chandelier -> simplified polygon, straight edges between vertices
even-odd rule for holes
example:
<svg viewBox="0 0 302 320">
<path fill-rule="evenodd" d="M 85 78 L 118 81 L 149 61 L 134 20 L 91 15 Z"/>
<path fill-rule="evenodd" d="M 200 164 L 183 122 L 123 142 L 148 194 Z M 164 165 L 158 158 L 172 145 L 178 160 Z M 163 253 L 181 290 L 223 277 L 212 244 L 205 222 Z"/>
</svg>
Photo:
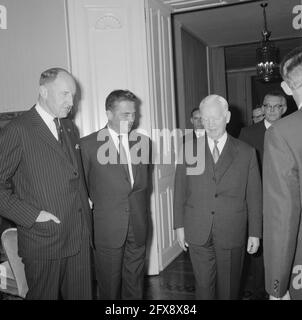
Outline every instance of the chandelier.
<svg viewBox="0 0 302 320">
<path fill-rule="evenodd" d="M 271 35 L 271 32 L 267 30 L 267 24 L 266 13 L 265 8 L 267 7 L 267 3 L 262 3 L 261 6 L 263 9 L 264 24 L 264 28 L 262 32 L 262 42 L 261 47 L 257 48 L 256 52 L 257 66 L 257 74 L 259 78 L 266 82 L 272 81 L 274 79 L 279 77 L 279 67 L 278 63 L 279 57 L 279 49 L 275 47 L 273 43 L 269 39 Z"/>
</svg>

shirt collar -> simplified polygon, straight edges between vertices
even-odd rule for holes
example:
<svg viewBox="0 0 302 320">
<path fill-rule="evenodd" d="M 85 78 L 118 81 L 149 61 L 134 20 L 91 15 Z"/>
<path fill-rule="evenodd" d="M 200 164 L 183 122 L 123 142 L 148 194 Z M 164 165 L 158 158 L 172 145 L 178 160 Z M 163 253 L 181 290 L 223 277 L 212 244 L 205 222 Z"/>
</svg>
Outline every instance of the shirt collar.
<svg viewBox="0 0 302 320">
<path fill-rule="evenodd" d="M 111 129 L 109 125 L 107 125 L 108 131 L 110 132 L 111 136 L 117 139 L 119 139 L 120 134 L 123 138 L 124 140 L 124 138 L 129 136 L 128 135 L 127 133 L 118 133 L 114 130 L 112 128 Z"/>
<path fill-rule="evenodd" d="M 47 112 L 38 102 L 35 107 L 37 111 L 44 121 L 44 122 L 53 124 L 54 117 Z"/>
<path fill-rule="evenodd" d="M 298 107 L 298 109 L 299 111 L 302 107 L 302 101 Z"/>
<path fill-rule="evenodd" d="M 265 119 L 264 120 L 264 124 L 266 129 L 268 129 L 272 124 Z"/>
<path fill-rule="evenodd" d="M 227 139 L 227 133 L 225 130 L 225 132 L 219 139 L 215 139 L 218 141 L 217 145 L 224 145 Z M 214 140 L 208 136 L 209 142 L 214 145 Z"/>
<path fill-rule="evenodd" d="M 107 125 L 109 133 L 110 133 L 112 137 L 117 138 L 119 137 L 119 134 L 114 130 L 109 127 L 109 125 Z"/>
<path fill-rule="evenodd" d="M 218 149 L 220 153 L 221 154 L 226 143 L 227 139 L 227 132 L 225 132 L 218 140 L 217 138 L 218 143 L 217 144 Z M 214 145 L 214 140 L 212 139 L 208 136 L 207 135 L 208 140 L 208 144 L 211 151 L 212 153 L 215 143 Z"/>
<path fill-rule="evenodd" d="M 195 134 L 197 138 L 204 136 L 205 132 L 205 129 L 197 129 L 196 131 L 195 129 Z"/>
<path fill-rule="evenodd" d="M 121 135 L 122 137 L 122 142 L 123 146 L 127 149 L 128 145 L 128 134 L 123 133 L 123 134 L 120 134 L 118 133 L 107 125 L 108 130 L 111 136 L 115 146 L 117 149 L 118 151 L 119 149 L 119 145 L 120 141 L 119 136 Z"/>
</svg>

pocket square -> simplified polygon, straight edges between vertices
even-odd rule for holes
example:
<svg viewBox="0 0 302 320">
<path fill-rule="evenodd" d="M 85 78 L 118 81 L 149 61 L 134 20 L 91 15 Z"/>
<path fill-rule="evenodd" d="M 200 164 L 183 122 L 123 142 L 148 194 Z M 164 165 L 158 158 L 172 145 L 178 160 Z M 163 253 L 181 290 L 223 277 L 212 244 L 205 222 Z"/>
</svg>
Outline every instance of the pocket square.
<svg viewBox="0 0 302 320">
<path fill-rule="evenodd" d="M 75 149 L 79 150 L 80 149 L 80 145 L 78 144 L 76 144 L 75 147 Z"/>
</svg>

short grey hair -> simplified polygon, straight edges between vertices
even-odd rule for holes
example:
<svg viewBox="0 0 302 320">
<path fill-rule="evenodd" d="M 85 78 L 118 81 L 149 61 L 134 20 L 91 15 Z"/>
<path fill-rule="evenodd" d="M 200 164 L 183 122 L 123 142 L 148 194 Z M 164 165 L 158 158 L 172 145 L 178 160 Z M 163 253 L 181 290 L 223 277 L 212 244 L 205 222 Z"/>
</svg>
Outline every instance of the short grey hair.
<svg viewBox="0 0 302 320">
<path fill-rule="evenodd" d="M 294 49 L 287 54 L 283 59 L 280 65 L 280 72 L 283 79 L 288 85 L 291 89 L 291 90 L 295 90 L 302 86 L 302 46 L 301 46 Z"/>
<path fill-rule="evenodd" d="M 59 74 L 60 73 L 65 73 L 72 77 L 73 79 L 73 77 L 70 72 L 63 68 L 58 67 L 54 67 L 46 70 L 41 73 L 39 83 L 40 86 L 44 85 L 51 82 L 55 81 Z"/>
<path fill-rule="evenodd" d="M 220 105 L 225 111 L 226 113 L 229 109 L 229 106 L 227 101 L 226 100 L 226 99 L 221 96 L 214 94 L 213 95 L 209 95 L 203 99 L 200 103 L 199 108 L 200 110 L 206 105 L 210 103 L 214 103 Z"/>
</svg>

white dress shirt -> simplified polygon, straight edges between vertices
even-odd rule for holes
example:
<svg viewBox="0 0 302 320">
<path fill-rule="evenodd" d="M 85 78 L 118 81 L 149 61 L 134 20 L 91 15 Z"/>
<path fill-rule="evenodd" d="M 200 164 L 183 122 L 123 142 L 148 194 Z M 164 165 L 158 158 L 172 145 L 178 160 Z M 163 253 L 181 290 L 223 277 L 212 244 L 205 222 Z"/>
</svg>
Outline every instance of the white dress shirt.
<svg viewBox="0 0 302 320">
<path fill-rule="evenodd" d="M 128 134 L 121 134 L 122 138 L 122 143 L 126 154 L 128 167 L 129 173 L 130 175 L 131 187 L 133 187 L 134 181 L 131 162 L 131 157 L 129 147 Z M 119 152 L 119 134 L 108 126 L 108 130 L 116 147 L 118 152 Z"/>
<path fill-rule="evenodd" d="M 203 137 L 205 134 L 205 129 L 197 129 L 196 131 L 195 129 L 195 134 L 197 138 Z"/>
<path fill-rule="evenodd" d="M 215 141 L 218 141 L 217 146 L 219 151 L 219 155 L 221 155 L 222 152 L 227 140 L 227 132 L 225 132 L 219 139 L 215 139 Z M 214 145 L 214 140 L 207 136 L 209 148 L 210 148 L 211 153 L 213 153 Z"/>
<path fill-rule="evenodd" d="M 38 102 L 35 107 L 36 109 L 36 110 L 43 120 L 53 135 L 56 139 L 57 141 L 58 139 L 58 135 L 57 131 L 56 126 L 53 120 L 54 120 L 54 117 L 51 115 L 40 106 Z"/>
<path fill-rule="evenodd" d="M 264 122 L 264 124 L 266 128 L 267 130 L 272 124 L 265 119 Z"/>
<path fill-rule="evenodd" d="M 302 107 L 302 101 L 298 107 L 298 109 L 299 111 Z"/>
</svg>

